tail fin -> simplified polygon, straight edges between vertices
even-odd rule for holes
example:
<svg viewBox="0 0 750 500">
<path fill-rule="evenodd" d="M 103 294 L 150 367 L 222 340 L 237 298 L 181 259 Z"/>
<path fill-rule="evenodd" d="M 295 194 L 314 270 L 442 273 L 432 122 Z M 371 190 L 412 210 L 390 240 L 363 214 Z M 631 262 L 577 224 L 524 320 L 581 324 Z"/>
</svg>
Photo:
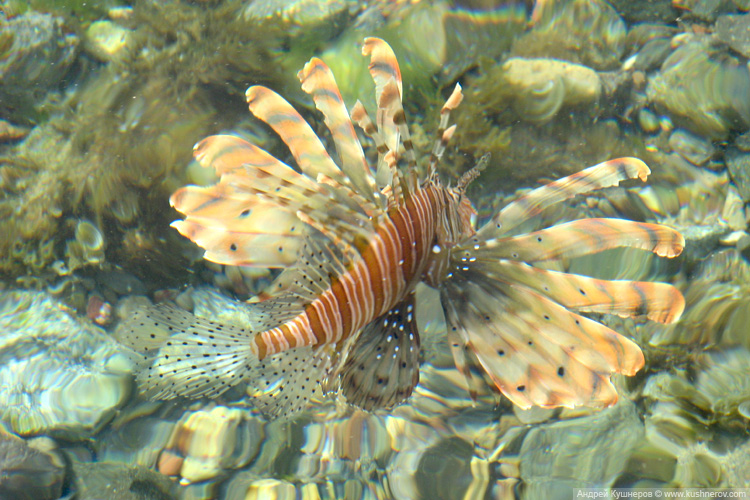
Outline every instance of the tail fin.
<svg viewBox="0 0 750 500">
<path fill-rule="evenodd" d="M 176 397 L 216 397 L 246 379 L 251 370 L 255 369 L 259 363 L 252 346 L 253 333 L 235 326 L 225 325 L 199 318 L 194 315 L 171 306 L 159 305 L 138 310 L 120 329 L 120 341 L 142 354 L 137 373 L 137 381 L 143 392 L 151 399 L 172 399 Z"/>
<path fill-rule="evenodd" d="M 136 376 L 140 390 L 151 400 L 166 400 L 178 397 L 197 398 L 205 397 L 213 398 L 242 383 L 247 384 L 247 394 L 251 396 L 256 407 L 268 418 L 285 418 L 304 408 L 309 400 L 323 392 L 322 386 L 329 372 L 332 360 L 325 346 L 293 349 L 259 360 L 254 347 L 255 332 L 237 326 L 222 324 L 197 317 L 190 313 L 172 306 L 158 305 L 139 310 L 119 328 L 119 340 L 139 353 Z M 258 309 L 255 319 L 258 327 L 264 328 L 273 323 L 271 319 L 263 317 L 274 309 L 268 305 L 271 301 L 252 305 Z M 283 312 L 276 311 L 275 318 L 283 318 Z"/>
</svg>

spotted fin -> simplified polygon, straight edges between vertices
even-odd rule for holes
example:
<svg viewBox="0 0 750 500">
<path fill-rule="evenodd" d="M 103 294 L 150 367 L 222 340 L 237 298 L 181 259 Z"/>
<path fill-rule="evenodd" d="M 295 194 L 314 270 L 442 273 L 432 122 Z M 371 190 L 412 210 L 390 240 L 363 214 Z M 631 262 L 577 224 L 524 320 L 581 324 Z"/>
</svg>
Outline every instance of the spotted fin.
<svg viewBox="0 0 750 500">
<path fill-rule="evenodd" d="M 510 280 L 522 284 L 530 288 L 569 309 L 581 312 L 614 314 L 624 317 L 644 318 L 662 323 L 672 323 L 678 321 L 685 307 L 685 301 L 678 289 L 670 284 L 622 280 L 604 280 L 578 275 L 536 268 L 522 262 L 501 260 L 497 263 L 489 263 L 478 261 L 471 268 L 497 281 Z"/>
<path fill-rule="evenodd" d="M 178 397 L 194 398 L 219 396 L 232 387 L 244 383 L 254 403 L 265 415 L 275 418 L 287 417 L 303 408 L 311 398 L 322 393 L 321 385 L 330 368 L 331 362 L 327 348 L 298 348 L 258 360 L 253 347 L 254 333 L 244 328 L 209 321 L 172 306 L 158 305 L 139 310 L 118 328 L 119 339 L 138 353 L 136 376 L 140 390 L 150 399 L 166 400 Z M 252 304 L 253 312 L 251 320 L 256 328 L 263 330 L 270 328 L 285 320 L 299 306 L 292 297 L 282 296 L 257 304 Z"/>
<path fill-rule="evenodd" d="M 620 219 L 591 218 L 577 220 L 522 235 L 488 240 L 470 240 L 461 248 L 478 259 L 494 260 L 499 259 L 510 259 L 530 262 L 577 257 L 619 247 L 631 247 L 650 251 L 662 257 L 672 258 L 681 254 L 685 244 L 684 237 L 677 231 L 663 225 L 636 222 Z"/>
<path fill-rule="evenodd" d="M 199 318 L 187 312 L 171 306 L 159 305 L 139 310 L 119 327 L 121 341 L 141 354 L 136 375 L 140 390 L 151 399 L 167 400 L 177 397 L 216 397 L 246 379 L 259 362 L 252 348 L 253 333 L 237 326 L 225 325 Z"/>
<path fill-rule="evenodd" d="M 650 172 L 648 166 L 640 159 L 627 157 L 607 161 L 583 170 L 574 174 L 549 183 L 532 191 L 506 206 L 479 230 L 478 234 L 483 240 L 501 236 L 548 207 L 581 194 L 608 187 L 616 186 L 623 180 L 638 178 L 645 182 Z"/>
<path fill-rule="evenodd" d="M 609 378 L 615 373 L 633 375 L 644 365 L 644 357 L 636 344 L 601 324 L 569 311 L 560 305 L 524 286 L 492 280 L 473 270 L 456 272 L 443 288 L 441 294 L 449 330 L 454 328 L 468 350 L 472 352 L 480 366 L 504 395 L 521 408 L 539 407 L 580 406 L 606 407 L 616 403 L 617 393 Z"/>
<path fill-rule="evenodd" d="M 243 194 L 236 197 L 220 194 L 218 199 L 211 195 L 212 188 L 201 188 L 194 186 L 188 186 L 181 189 L 172 196 L 172 203 L 186 215 L 185 219 L 175 221 L 170 225 L 205 250 L 204 259 L 221 264 L 266 267 L 287 267 L 295 262 L 301 242 L 303 224 L 296 215 L 280 209 L 272 204 Z M 194 210 L 184 207 L 188 202 L 200 205 L 199 200 L 206 200 L 205 204 Z"/>
<path fill-rule="evenodd" d="M 261 361 L 252 374 L 253 381 L 247 392 L 253 399 L 253 403 L 268 419 L 286 418 L 305 408 L 310 399 L 323 396 L 323 386 L 328 376 L 333 359 L 329 350 L 330 346 L 321 346 L 317 347 L 301 347 L 282 352 L 268 357 Z"/>
<path fill-rule="evenodd" d="M 348 403 L 368 411 L 393 407 L 404 401 L 411 395 L 419 380 L 419 365 L 420 339 L 416 324 L 416 313 L 414 309 L 414 295 L 412 295 L 363 328 L 356 339 L 352 343 L 342 367 L 338 370 L 340 389 Z"/>
</svg>

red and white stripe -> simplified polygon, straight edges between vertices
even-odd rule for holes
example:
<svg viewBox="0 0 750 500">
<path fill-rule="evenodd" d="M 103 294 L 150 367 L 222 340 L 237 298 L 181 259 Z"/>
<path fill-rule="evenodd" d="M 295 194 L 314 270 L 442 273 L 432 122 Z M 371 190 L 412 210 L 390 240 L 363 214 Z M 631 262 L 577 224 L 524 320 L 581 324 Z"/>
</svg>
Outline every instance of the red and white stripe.
<svg viewBox="0 0 750 500">
<path fill-rule="evenodd" d="M 260 358 L 296 347 L 336 343 L 346 338 L 389 310 L 402 300 L 418 283 L 432 255 L 434 243 L 440 225 L 445 223 L 445 211 L 449 195 L 445 189 L 431 181 L 426 187 L 417 190 L 400 206 L 393 209 L 378 227 L 376 235 L 345 274 L 334 280 L 328 288 L 307 306 L 303 312 L 289 321 L 277 327 L 257 334 L 255 340 L 257 352 Z"/>
</svg>

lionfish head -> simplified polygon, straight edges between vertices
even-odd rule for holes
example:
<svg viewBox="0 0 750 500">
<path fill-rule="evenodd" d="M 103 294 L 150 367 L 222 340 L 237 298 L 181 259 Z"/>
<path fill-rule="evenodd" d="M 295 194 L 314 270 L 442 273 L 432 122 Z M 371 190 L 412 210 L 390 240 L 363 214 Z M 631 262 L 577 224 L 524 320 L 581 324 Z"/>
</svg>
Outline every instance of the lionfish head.
<svg viewBox="0 0 750 500">
<path fill-rule="evenodd" d="M 490 154 L 484 154 L 472 169 L 463 174 L 456 185 L 445 190 L 449 195 L 448 212 L 447 216 L 448 222 L 449 232 L 452 233 L 449 237 L 452 243 L 458 244 L 475 235 L 475 225 L 477 212 L 470 200 L 466 195 L 466 191 L 468 187 L 481 173 L 486 167 L 490 158 Z"/>
</svg>

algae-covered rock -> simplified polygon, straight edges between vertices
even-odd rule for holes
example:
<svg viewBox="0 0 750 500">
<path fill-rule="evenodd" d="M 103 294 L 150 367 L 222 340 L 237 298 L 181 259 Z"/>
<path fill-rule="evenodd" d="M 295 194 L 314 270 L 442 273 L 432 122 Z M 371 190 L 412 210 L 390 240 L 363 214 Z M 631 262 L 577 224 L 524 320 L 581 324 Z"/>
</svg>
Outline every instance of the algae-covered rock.
<svg viewBox="0 0 750 500">
<path fill-rule="evenodd" d="M 584 66 L 553 59 L 535 59 L 511 58 L 503 64 L 503 80 L 498 82 L 498 86 L 511 95 L 510 99 L 520 118 L 531 121 L 540 122 L 549 121 L 562 107 L 596 103 L 602 92 L 601 80 L 596 72 Z"/>
<path fill-rule="evenodd" d="M 44 93 L 59 84 L 74 61 L 79 42 L 78 37 L 67 30 L 62 19 L 49 14 L 44 14 L 31 11 L 7 20 L 4 13 L 0 11 L 0 113 L 3 117 L 28 124 L 32 115 L 36 115 L 35 107 L 39 104 L 39 99 Z"/>
<path fill-rule="evenodd" d="M 675 49 L 664 62 L 659 73 L 649 79 L 647 90 L 648 100 L 659 109 L 665 112 L 677 123 L 700 135 L 713 139 L 725 139 L 731 130 L 743 130 L 750 126 L 750 102 L 747 98 L 750 93 L 750 74 L 746 62 L 728 52 L 722 47 L 716 48 L 704 37 L 694 36 Z M 700 75 L 699 79 L 691 75 Z"/>
<path fill-rule="evenodd" d="M 537 3 L 533 27 L 515 41 L 511 50 L 511 55 L 523 57 L 551 57 L 585 65 L 597 70 L 612 70 L 618 67 L 625 49 L 625 39 L 627 31 L 625 24 L 613 7 L 603 0 L 552 0 Z"/>
<path fill-rule="evenodd" d="M 174 234 L 164 231 L 172 216 L 168 207 L 168 195 L 185 181 L 184 167 L 190 162 L 193 145 L 201 138 L 236 121 L 245 108 L 241 94 L 251 82 L 269 82 L 281 70 L 271 62 L 270 47 L 279 42 L 279 27 L 271 21 L 256 25 L 241 18 L 242 1 L 204 4 L 178 1 L 142 1 L 128 10 L 126 28 L 113 20 L 100 20 L 88 26 L 87 48 L 102 59 L 110 60 L 106 66 L 85 64 L 76 76 L 75 87 L 46 101 L 45 120 L 38 124 L 23 142 L 5 150 L 0 158 L 0 184 L 3 190 L 0 213 L 0 273 L 10 277 L 33 275 L 42 283 L 50 274 L 49 264 L 65 259 L 63 242 L 72 237 L 73 228 L 65 226 L 68 219 L 82 218 L 94 221 L 110 245 L 104 260 L 138 261 L 143 273 L 170 279 L 189 263 L 173 257 L 182 254 L 187 245 Z M 26 77 L 22 85 L 39 90 L 47 87 L 31 85 Z M 53 75 L 61 79 L 63 67 L 59 64 Z M 36 99 L 45 100 L 45 96 L 37 91 Z M 1 87 L 13 80 L 4 77 Z"/>
</svg>

